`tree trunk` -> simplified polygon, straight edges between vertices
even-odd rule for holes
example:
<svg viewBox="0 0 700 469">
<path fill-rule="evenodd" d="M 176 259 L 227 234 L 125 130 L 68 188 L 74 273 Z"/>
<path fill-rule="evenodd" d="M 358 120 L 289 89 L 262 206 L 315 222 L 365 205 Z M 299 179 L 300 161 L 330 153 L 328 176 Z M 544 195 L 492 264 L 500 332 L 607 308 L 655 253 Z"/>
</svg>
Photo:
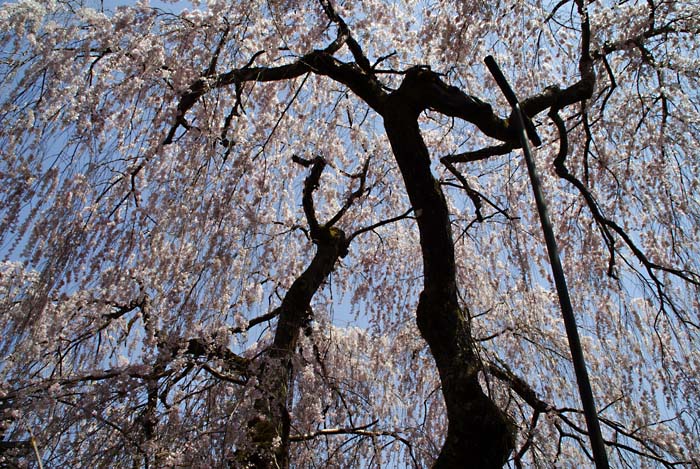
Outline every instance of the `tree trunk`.
<svg viewBox="0 0 700 469">
<path fill-rule="evenodd" d="M 429 154 L 418 127 L 418 111 L 400 90 L 390 96 L 390 103 L 383 114 L 385 128 L 417 218 L 424 266 L 424 289 L 420 296 L 417 312 L 417 323 L 423 338 L 427 341 L 438 368 L 449 421 L 447 437 L 434 468 L 500 468 L 505 464 L 514 446 L 514 428 L 508 417 L 484 394 L 478 381 L 480 363 L 473 347 L 469 325 L 458 303 L 455 270 L 455 256 L 447 204 L 442 189 L 431 173 Z"/>
</svg>

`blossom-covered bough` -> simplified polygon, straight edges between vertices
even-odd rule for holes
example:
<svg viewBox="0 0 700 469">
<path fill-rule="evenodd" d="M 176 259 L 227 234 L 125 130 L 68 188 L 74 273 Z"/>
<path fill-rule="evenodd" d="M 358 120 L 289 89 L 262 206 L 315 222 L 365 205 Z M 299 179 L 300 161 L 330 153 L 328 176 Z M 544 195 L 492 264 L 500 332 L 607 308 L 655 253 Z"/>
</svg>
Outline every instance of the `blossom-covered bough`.
<svg viewBox="0 0 700 469">
<path fill-rule="evenodd" d="M 120 7 L 71 0 L 23 1 L 1 6 L 0 199 L 1 459 L 9 467 L 41 461 L 45 467 L 498 467 L 586 467 L 592 459 L 565 338 L 551 284 L 515 130 L 502 97 L 482 65 L 483 56 L 495 54 L 523 98 L 520 105 L 545 141 L 536 151 L 585 346 L 605 444 L 613 467 L 695 467 L 699 460 L 699 224 L 700 127 L 698 87 L 700 8 L 690 2 L 470 2 L 289 0 L 285 1 L 196 0 L 186 9 L 157 7 L 142 1 Z"/>
</svg>

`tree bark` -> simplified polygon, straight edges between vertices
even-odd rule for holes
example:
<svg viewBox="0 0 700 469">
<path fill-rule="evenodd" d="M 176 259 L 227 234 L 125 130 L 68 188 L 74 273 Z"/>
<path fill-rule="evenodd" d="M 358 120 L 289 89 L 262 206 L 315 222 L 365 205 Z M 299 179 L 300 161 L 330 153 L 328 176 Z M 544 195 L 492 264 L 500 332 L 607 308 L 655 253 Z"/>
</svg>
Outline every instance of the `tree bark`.
<svg viewBox="0 0 700 469">
<path fill-rule="evenodd" d="M 442 189 L 431 173 L 429 153 L 421 136 L 418 124 L 418 116 L 422 106 L 416 104 L 408 92 L 401 88 L 392 94 L 383 114 L 385 129 L 404 180 L 407 192 L 417 217 L 424 268 L 424 289 L 420 296 L 417 312 L 417 321 L 420 332 L 429 345 L 439 371 L 449 421 L 447 437 L 434 468 L 500 468 L 505 464 L 514 446 L 514 427 L 510 420 L 484 393 L 478 381 L 480 363 L 473 346 L 468 321 L 458 304 L 454 248 L 447 204 Z"/>
</svg>

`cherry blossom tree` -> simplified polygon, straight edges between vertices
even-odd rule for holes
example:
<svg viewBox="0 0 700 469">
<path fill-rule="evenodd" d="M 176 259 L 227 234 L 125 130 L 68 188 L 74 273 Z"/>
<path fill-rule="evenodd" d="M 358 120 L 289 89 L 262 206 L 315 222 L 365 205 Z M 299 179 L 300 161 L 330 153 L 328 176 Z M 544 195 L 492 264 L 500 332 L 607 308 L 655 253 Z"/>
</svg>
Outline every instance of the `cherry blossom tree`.
<svg viewBox="0 0 700 469">
<path fill-rule="evenodd" d="M 613 467 L 700 467 L 700 197 L 700 5 L 695 2 L 624 1 L 304 0 L 193 0 L 184 8 L 140 0 L 118 7 L 87 0 L 22 0 L 0 6 L 0 179 L 0 464 L 4 467 L 475 467 L 591 467 L 593 460 L 564 331 L 510 107 L 482 63 L 486 54 L 495 56 L 521 98 L 521 107 L 544 141 L 534 152 L 562 253 L 609 458 Z"/>
</svg>

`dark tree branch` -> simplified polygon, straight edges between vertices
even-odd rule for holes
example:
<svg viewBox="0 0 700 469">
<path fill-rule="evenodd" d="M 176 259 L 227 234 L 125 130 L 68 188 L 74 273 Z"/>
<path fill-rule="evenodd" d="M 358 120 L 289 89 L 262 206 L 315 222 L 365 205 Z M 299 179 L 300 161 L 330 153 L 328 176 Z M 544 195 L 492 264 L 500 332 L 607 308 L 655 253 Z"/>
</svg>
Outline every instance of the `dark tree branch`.
<svg viewBox="0 0 700 469">
<path fill-rule="evenodd" d="M 330 227 L 336 224 L 345 214 L 350 208 L 354 202 L 356 200 L 364 195 L 366 191 L 366 179 L 369 167 L 370 158 L 368 157 L 363 165 L 362 171 L 359 175 L 360 185 L 357 190 L 353 191 L 347 199 L 344 204 L 332 218 L 327 222 L 326 226 Z"/>
<path fill-rule="evenodd" d="M 248 321 L 247 325 L 243 327 L 236 327 L 230 328 L 230 332 L 233 334 L 246 332 L 251 328 L 261 323 L 269 321 L 277 317 L 281 313 L 278 307 L 271 312 L 257 317 Z"/>
<path fill-rule="evenodd" d="M 180 98 L 177 108 L 176 121 L 163 142 L 164 145 L 171 144 L 179 126 L 187 128 L 188 124 L 185 115 L 204 94 L 213 89 L 233 84 L 238 87 L 245 82 L 253 81 L 258 82 L 279 81 L 291 79 L 313 71 L 312 64 L 320 54 L 327 54 L 331 55 L 339 50 L 348 38 L 340 31 L 335 40 L 323 50 L 314 51 L 289 64 L 276 67 L 251 67 L 255 60 L 263 51 L 256 52 L 244 67 L 220 74 L 216 74 L 214 68 L 216 64 L 215 55 L 209 68 L 204 72 L 203 76 L 190 85 Z M 223 46 L 221 41 L 218 46 Z M 224 34 L 222 41 L 226 38 Z"/>
<path fill-rule="evenodd" d="M 444 157 L 440 160 L 446 168 L 459 180 L 463 188 L 472 201 L 475 208 L 475 213 L 477 221 L 480 222 L 484 220 L 481 210 L 482 206 L 481 199 L 478 192 L 473 189 L 465 178 L 454 166 L 451 162 Z"/>
<path fill-rule="evenodd" d="M 352 241 L 356 237 L 366 232 L 375 230 L 375 229 L 385 225 L 393 223 L 410 217 L 409 216 L 413 211 L 412 207 L 405 212 L 401 215 L 384 220 L 362 228 L 356 231 L 348 238 L 348 242 Z"/>
<path fill-rule="evenodd" d="M 486 366 L 486 371 L 493 376 L 504 382 L 529 405 L 536 411 L 540 413 L 545 413 L 552 409 L 550 405 L 540 399 L 535 391 L 524 380 L 517 376 L 503 363 L 499 361 L 498 365 L 490 363 Z"/>
<path fill-rule="evenodd" d="M 614 249 L 614 242 L 611 230 L 615 232 L 624 242 L 643 266 L 659 289 L 663 289 L 663 282 L 655 275 L 657 270 L 671 274 L 693 285 L 700 286 L 700 275 L 695 272 L 677 269 L 652 262 L 646 255 L 632 240 L 627 232 L 615 222 L 607 218 L 603 215 L 595 198 L 581 181 L 570 173 L 565 163 L 567 154 L 567 135 L 565 124 L 554 108 L 549 115 L 557 127 L 560 137 L 560 149 L 554 163 L 556 174 L 574 186 L 582 196 L 595 220 L 600 226 L 609 249 Z"/>
<path fill-rule="evenodd" d="M 451 163 L 466 162 L 472 162 L 487 159 L 494 156 L 506 155 L 516 148 L 514 142 L 512 143 L 507 143 L 467 152 L 451 155 L 444 156 L 440 159 L 443 163 L 447 162 Z"/>
<path fill-rule="evenodd" d="M 226 21 L 227 25 L 223 32 L 214 52 L 210 61 L 208 68 L 204 71 L 203 76 L 211 76 L 215 74 L 218 61 L 221 52 L 226 42 L 228 35 L 230 31 L 230 27 Z"/>
<path fill-rule="evenodd" d="M 294 156 L 293 161 L 307 166 L 311 163 L 312 167 L 304 183 L 302 203 L 312 239 L 319 239 L 321 230 L 319 223 L 316 217 L 313 198 L 313 193 L 319 186 L 319 180 L 324 169 L 327 164 L 324 158 L 319 156 L 308 162 L 308 160 L 304 160 L 297 156 Z"/>
<path fill-rule="evenodd" d="M 363 52 L 361 47 L 357 41 L 353 37 L 346 23 L 335 11 L 330 0 L 319 0 L 326 14 L 330 20 L 338 26 L 339 30 L 346 38 L 346 44 L 350 50 L 354 58 L 356 63 L 362 71 L 368 74 L 372 74 L 373 70 L 368 59 Z"/>
<path fill-rule="evenodd" d="M 201 338 L 189 338 L 186 343 L 187 347 L 176 347 L 173 351 L 173 357 L 181 352 L 196 357 L 202 357 L 211 360 L 215 359 L 223 361 L 230 368 L 244 375 L 248 373 L 249 360 L 242 357 L 232 352 L 225 346 L 217 344 L 213 344 L 209 341 Z"/>
<path fill-rule="evenodd" d="M 256 156 L 262 154 L 270 141 L 282 120 L 295 101 L 299 95 L 309 76 L 308 72 L 304 77 L 301 83 L 297 88 L 292 97 L 288 102 L 276 121 L 268 136 L 262 145 Z M 240 86 L 239 82 L 236 82 L 236 87 Z"/>
</svg>

